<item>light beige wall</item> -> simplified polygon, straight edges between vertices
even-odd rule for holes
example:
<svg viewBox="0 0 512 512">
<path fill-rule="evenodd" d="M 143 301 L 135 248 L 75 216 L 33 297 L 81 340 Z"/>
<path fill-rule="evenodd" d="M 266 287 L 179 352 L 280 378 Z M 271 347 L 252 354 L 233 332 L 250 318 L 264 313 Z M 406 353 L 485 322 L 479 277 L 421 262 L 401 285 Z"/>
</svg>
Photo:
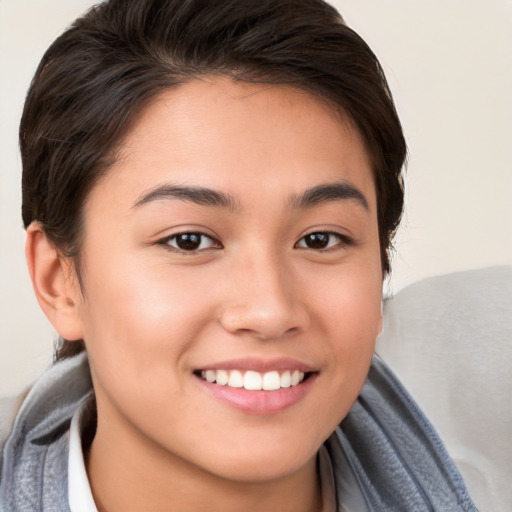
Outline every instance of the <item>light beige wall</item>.
<svg viewBox="0 0 512 512">
<path fill-rule="evenodd" d="M 408 283 L 429 275 L 495 264 L 512 263 L 512 112 L 512 0 L 335 0 L 335 4 L 345 16 L 348 23 L 358 30 L 376 52 L 385 68 L 405 130 L 410 152 L 407 184 L 408 192 L 407 211 L 397 245 L 398 250 L 394 265 L 393 288 L 397 289 Z"/>
<path fill-rule="evenodd" d="M 483 266 L 512 262 L 512 173 L 510 156 L 512 108 L 512 0 L 333 0 L 348 22 L 363 36 L 378 55 L 387 73 L 404 126 L 410 149 L 407 211 L 397 245 L 391 289 L 396 290 L 407 283 L 430 275 Z M 0 336 L 0 396 L 19 389 L 38 374 L 51 360 L 53 334 L 33 298 L 25 267 L 23 251 L 24 236 L 20 218 L 20 164 L 17 148 L 17 126 L 26 90 L 36 65 L 46 47 L 72 19 L 91 4 L 89 0 L 0 0 Z"/>
</svg>

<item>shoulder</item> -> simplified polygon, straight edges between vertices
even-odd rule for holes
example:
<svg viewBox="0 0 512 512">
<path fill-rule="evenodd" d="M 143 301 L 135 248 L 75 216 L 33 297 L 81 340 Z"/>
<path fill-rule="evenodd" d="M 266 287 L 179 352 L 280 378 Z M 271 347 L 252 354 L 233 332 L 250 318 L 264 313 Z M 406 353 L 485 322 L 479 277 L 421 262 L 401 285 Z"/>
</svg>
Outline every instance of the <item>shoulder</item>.
<svg viewBox="0 0 512 512">
<path fill-rule="evenodd" d="M 53 365 L 32 385 L 18 395 L 0 398 L 0 455 L 7 449 L 5 445 L 9 436 L 14 432 L 25 437 L 32 435 L 39 435 L 41 431 L 56 428 L 61 428 L 64 423 L 69 422 L 72 415 L 83 397 L 91 391 L 92 387 L 87 358 L 85 353 Z"/>
<path fill-rule="evenodd" d="M 69 448 L 69 426 L 73 415 L 84 399 L 93 393 L 87 357 L 85 353 L 52 365 L 35 383 L 26 395 L 0 400 L 2 436 L 0 486 L 0 507 L 2 511 L 19 510 L 46 510 L 46 504 L 53 504 L 47 509 L 58 510 L 67 510 L 67 471 Z"/>
</svg>

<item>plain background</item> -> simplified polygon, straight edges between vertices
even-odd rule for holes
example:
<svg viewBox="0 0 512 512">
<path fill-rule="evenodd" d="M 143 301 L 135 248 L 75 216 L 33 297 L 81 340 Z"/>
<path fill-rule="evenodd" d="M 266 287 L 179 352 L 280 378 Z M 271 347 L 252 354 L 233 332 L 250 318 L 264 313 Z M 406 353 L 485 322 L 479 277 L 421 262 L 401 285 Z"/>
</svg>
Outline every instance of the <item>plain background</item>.
<svg viewBox="0 0 512 512">
<path fill-rule="evenodd" d="M 391 281 L 386 284 L 386 291 L 395 292 L 407 284 L 428 276 L 479 267 L 512 263 L 512 174 L 510 154 L 512 146 L 512 0 L 332 0 L 345 19 L 369 44 L 377 54 L 387 74 L 409 145 L 409 164 L 407 174 L 407 209 L 397 241 Z M 0 396 L 19 391 L 51 363 L 54 334 L 33 297 L 24 259 L 24 233 L 21 222 L 21 169 L 17 138 L 17 129 L 25 94 L 38 62 L 46 48 L 73 19 L 92 4 L 92 0 L 0 0 L 0 359 Z"/>
</svg>

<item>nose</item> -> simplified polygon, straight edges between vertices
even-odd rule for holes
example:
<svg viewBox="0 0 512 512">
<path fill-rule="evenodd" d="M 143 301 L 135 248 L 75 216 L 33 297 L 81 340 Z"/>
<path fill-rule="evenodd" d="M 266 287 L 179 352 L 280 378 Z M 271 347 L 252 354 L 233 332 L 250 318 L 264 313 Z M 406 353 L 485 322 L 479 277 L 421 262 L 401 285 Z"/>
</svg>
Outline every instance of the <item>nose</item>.
<svg viewBox="0 0 512 512">
<path fill-rule="evenodd" d="M 227 297 L 220 315 L 220 322 L 225 330 L 234 334 L 246 334 L 258 339 L 266 340 L 277 339 L 291 333 L 305 330 L 309 322 L 309 317 L 304 294 L 291 269 L 275 255 L 269 255 L 259 258 L 244 258 L 244 263 L 231 267 Z"/>
</svg>

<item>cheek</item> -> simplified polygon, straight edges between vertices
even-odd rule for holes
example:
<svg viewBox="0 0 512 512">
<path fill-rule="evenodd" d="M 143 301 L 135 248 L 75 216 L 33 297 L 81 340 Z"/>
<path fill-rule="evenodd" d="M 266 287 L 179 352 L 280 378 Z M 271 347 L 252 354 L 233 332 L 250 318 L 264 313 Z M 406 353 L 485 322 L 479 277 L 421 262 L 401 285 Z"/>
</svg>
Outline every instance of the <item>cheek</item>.
<svg viewBox="0 0 512 512">
<path fill-rule="evenodd" d="M 129 415 L 135 423 L 141 418 L 151 418 L 155 422 L 154 411 L 161 410 L 165 403 L 174 402 L 186 394 L 181 377 L 185 370 L 188 350 L 199 335 L 205 315 L 204 311 L 209 305 L 207 298 L 191 291 L 194 286 L 187 286 L 179 276 L 169 279 L 168 268 L 150 272 L 132 265 L 126 266 L 118 265 L 109 272 L 98 273 L 95 280 L 90 279 L 86 284 L 87 298 L 83 313 L 85 338 L 98 402 L 104 416 L 111 419 L 114 410 L 120 409 Z"/>
<path fill-rule="evenodd" d="M 143 265 L 128 258 L 124 259 L 119 256 L 92 270 L 85 277 L 86 298 L 82 310 L 82 319 L 84 327 L 84 338 L 92 362 L 99 370 L 104 367 L 106 371 L 115 367 L 118 372 L 138 374 L 151 367 L 168 365 L 170 359 L 178 360 L 197 336 L 208 316 L 205 311 L 211 309 L 211 302 L 207 293 L 197 293 L 201 283 L 200 275 L 191 279 L 190 273 L 171 271 L 171 266 L 147 262 Z"/>
<path fill-rule="evenodd" d="M 366 343 L 370 340 L 374 341 L 380 330 L 382 307 L 382 280 L 379 265 L 371 265 L 360 268 L 355 266 L 338 271 L 334 270 L 323 278 L 321 286 L 309 286 L 312 299 L 316 305 L 316 315 L 322 318 L 321 325 L 325 326 L 335 338 L 339 332 L 340 343 L 356 347 Z M 320 285 L 317 274 L 316 279 L 316 285 Z"/>
<path fill-rule="evenodd" d="M 381 317 L 381 280 L 380 267 L 376 265 L 375 270 L 370 266 L 359 271 L 354 268 L 327 279 L 323 287 L 323 293 L 317 291 L 313 298 L 318 306 L 316 312 L 319 326 L 323 329 L 321 336 L 330 342 L 323 348 L 329 352 L 325 355 L 331 359 L 331 363 L 326 370 L 326 376 L 332 391 L 328 398 L 333 411 L 339 411 L 339 415 L 331 418 L 331 426 L 334 427 L 348 411 L 364 384 L 374 351 L 376 339 L 380 331 Z"/>
</svg>

